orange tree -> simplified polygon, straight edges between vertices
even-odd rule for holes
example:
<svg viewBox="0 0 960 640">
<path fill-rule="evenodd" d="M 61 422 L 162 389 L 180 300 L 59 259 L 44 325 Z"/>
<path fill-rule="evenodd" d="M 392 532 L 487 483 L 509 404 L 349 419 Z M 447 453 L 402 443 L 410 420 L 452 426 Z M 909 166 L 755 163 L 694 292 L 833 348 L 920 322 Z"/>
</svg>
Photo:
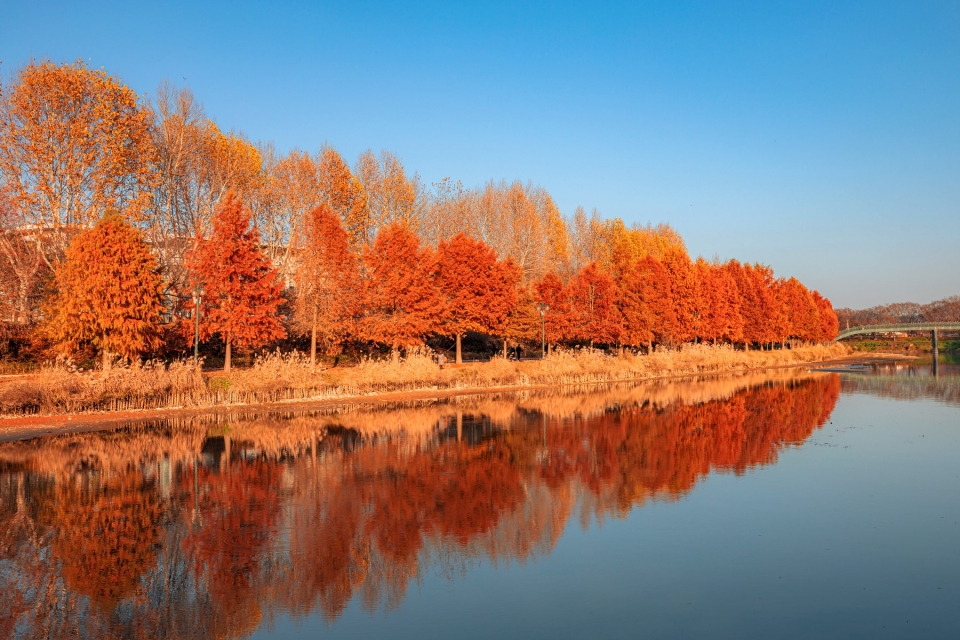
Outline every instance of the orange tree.
<svg viewBox="0 0 960 640">
<path fill-rule="evenodd" d="M 247 349 L 254 348 L 286 335 L 277 310 L 282 301 L 280 284 L 277 272 L 261 248 L 257 228 L 251 228 L 250 214 L 236 194 L 230 191 L 223 199 L 214 218 L 210 238 L 197 238 L 196 247 L 187 255 L 187 266 L 193 288 L 202 292 L 200 336 L 203 341 L 218 333 L 225 343 L 224 371 L 230 371 L 232 345 Z"/>
<path fill-rule="evenodd" d="M 811 294 L 818 309 L 820 325 L 817 338 L 821 342 L 827 342 L 833 340 L 837 335 L 839 331 L 839 322 L 830 300 L 822 296 L 819 292 L 815 290 Z"/>
<path fill-rule="evenodd" d="M 649 255 L 637 261 L 626 272 L 621 282 L 621 294 L 622 306 L 627 332 L 635 346 L 641 345 L 650 347 L 652 343 L 672 343 L 677 330 L 677 320 L 671 286 L 670 274 L 662 264 Z"/>
<path fill-rule="evenodd" d="M 103 353 L 105 367 L 109 366 L 110 354 L 118 354 L 131 360 L 160 346 L 162 299 L 162 283 L 156 261 L 138 230 L 122 220 L 117 212 L 109 210 L 94 228 L 75 236 L 56 272 L 56 291 L 52 300 L 48 330 L 63 352 L 72 352 L 88 343 Z"/>
<path fill-rule="evenodd" d="M 615 281 L 611 275 L 598 269 L 596 263 L 590 263 L 579 272 L 569 285 L 569 297 L 571 317 L 570 330 L 570 337 L 575 340 L 589 342 L 591 346 L 596 342 L 603 344 L 615 344 L 621 341 L 623 320 L 620 310 L 616 305 L 617 299 L 617 289 Z"/>
<path fill-rule="evenodd" d="M 437 252 L 437 267 L 436 274 L 443 314 L 440 324 L 440 331 L 454 337 L 456 342 L 456 363 L 462 363 L 461 340 L 466 331 L 492 333 L 503 324 L 516 302 L 516 280 L 519 275 L 518 270 L 499 264 L 493 250 L 481 241 L 472 239 L 463 234 L 458 234 L 448 242 L 441 242 Z"/>
<path fill-rule="evenodd" d="M 315 365 L 318 333 L 323 339 L 328 351 L 339 346 L 351 331 L 353 321 L 359 308 L 358 291 L 359 270 L 356 257 L 349 250 L 347 233 L 337 216 L 332 213 L 329 205 L 323 204 L 310 212 L 306 217 L 304 228 L 299 240 L 298 263 L 296 274 L 297 296 L 295 302 L 295 313 L 297 324 L 311 334 L 311 365 Z"/>
<path fill-rule="evenodd" d="M 391 346 L 393 359 L 399 360 L 399 348 L 421 344 L 425 336 L 433 332 L 441 315 L 441 303 L 434 279 L 435 259 L 430 250 L 420 249 L 418 237 L 402 221 L 386 225 L 377 235 L 372 246 L 363 254 L 367 273 L 365 292 L 365 308 L 359 329 L 366 339 Z"/>
<path fill-rule="evenodd" d="M 542 309 L 541 328 L 544 341 L 549 345 L 568 338 L 570 331 L 570 307 L 568 291 L 559 277 L 554 272 L 548 272 L 543 278 L 534 284 L 534 297 L 538 309 Z"/>
<path fill-rule="evenodd" d="M 157 175 L 154 169 L 155 151 L 151 137 L 151 111 L 141 106 L 135 92 L 101 70 L 91 70 L 80 61 L 70 65 L 57 65 L 50 62 L 30 63 L 16 75 L 12 84 L 0 93 L 0 173 L 16 205 L 30 224 L 50 230 L 49 236 L 55 243 L 48 249 L 54 261 L 58 260 L 72 230 L 89 225 L 107 208 L 118 208 L 129 219 L 138 220 L 145 216 Z"/>
</svg>

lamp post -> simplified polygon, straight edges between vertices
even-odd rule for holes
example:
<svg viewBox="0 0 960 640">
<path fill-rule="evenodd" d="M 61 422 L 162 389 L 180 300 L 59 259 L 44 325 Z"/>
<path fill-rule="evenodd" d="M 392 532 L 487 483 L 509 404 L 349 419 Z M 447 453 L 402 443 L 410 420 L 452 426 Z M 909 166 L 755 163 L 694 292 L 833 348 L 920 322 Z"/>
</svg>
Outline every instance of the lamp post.
<svg viewBox="0 0 960 640">
<path fill-rule="evenodd" d="M 195 364 L 198 363 L 199 326 L 200 314 L 200 306 L 204 292 L 202 287 L 194 290 L 193 300 L 195 305 L 194 311 L 195 319 L 195 329 L 194 356 Z"/>
<path fill-rule="evenodd" d="M 549 308 L 549 304 L 541 302 L 537 304 L 537 308 L 541 315 L 541 336 L 542 358 L 545 357 L 545 315 Z"/>
</svg>

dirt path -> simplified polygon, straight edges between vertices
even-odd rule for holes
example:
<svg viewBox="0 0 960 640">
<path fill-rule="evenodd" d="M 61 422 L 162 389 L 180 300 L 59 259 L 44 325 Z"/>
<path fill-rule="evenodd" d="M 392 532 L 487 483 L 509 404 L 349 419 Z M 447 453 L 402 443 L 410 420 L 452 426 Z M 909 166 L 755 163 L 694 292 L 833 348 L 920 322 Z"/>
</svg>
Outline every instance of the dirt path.
<svg viewBox="0 0 960 640">
<path fill-rule="evenodd" d="M 430 389 L 321 399 L 286 401 L 257 404 L 235 404 L 204 407 L 154 409 L 139 411 L 89 412 L 74 414 L 16 417 L 0 417 L 0 442 L 62 434 L 106 430 L 133 421 L 146 421 L 164 418 L 224 413 L 264 413 L 272 411 L 307 411 L 342 406 L 358 407 L 430 399 L 435 399 L 558 388 L 566 385 L 524 385 L 516 386 L 445 389 Z M 916 357 L 897 354 L 857 354 L 834 360 L 793 364 L 718 372 L 669 376 L 591 383 L 596 385 L 609 384 L 636 384 L 738 374 L 750 371 L 808 368 L 815 370 L 845 365 L 912 360 Z M 588 383 L 576 383 L 580 387 Z"/>
</svg>

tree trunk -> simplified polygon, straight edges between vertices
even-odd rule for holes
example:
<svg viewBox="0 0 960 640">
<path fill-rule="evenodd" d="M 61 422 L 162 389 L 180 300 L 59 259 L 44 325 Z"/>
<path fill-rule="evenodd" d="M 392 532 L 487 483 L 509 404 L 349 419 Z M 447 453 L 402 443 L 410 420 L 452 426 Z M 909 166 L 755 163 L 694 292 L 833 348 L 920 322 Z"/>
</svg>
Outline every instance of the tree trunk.
<svg viewBox="0 0 960 640">
<path fill-rule="evenodd" d="M 506 338 L 503 338 L 503 355 L 504 359 L 507 359 L 508 355 L 508 343 Z"/>
<path fill-rule="evenodd" d="M 394 344 L 392 347 L 392 361 L 396 364 L 397 362 L 398 364 L 400 359 L 399 354 L 399 349 L 398 345 Z"/>
<path fill-rule="evenodd" d="M 315 369 L 316 365 L 317 324 L 317 314 L 315 309 L 314 314 L 312 329 L 311 334 L 311 368 Z"/>
<path fill-rule="evenodd" d="M 224 372 L 230 373 L 231 368 L 231 345 L 229 333 L 226 338 L 225 358 L 224 365 Z"/>
<path fill-rule="evenodd" d="M 29 324 L 29 291 L 28 284 L 25 280 L 21 279 L 19 284 L 18 299 L 18 319 L 20 324 Z"/>
<path fill-rule="evenodd" d="M 461 338 L 461 334 L 457 333 L 456 336 L 456 364 L 462 364 Z"/>
<path fill-rule="evenodd" d="M 103 372 L 109 371 L 111 367 L 111 355 L 108 350 L 104 350 L 102 356 L 102 366 Z"/>
</svg>

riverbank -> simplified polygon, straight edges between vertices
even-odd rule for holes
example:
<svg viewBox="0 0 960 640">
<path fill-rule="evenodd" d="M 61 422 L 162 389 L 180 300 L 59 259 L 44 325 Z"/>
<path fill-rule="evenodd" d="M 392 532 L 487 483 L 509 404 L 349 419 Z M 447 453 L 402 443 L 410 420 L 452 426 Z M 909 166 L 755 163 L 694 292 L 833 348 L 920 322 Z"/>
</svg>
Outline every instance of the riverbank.
<svg viewBox="0 0 960 640">
<path fill-rule="evenodd" d="M 517 362 L 496 358 L 489 362 L 442 368 L 427 355 L 414 355 L 399 362 L 370 360 L 353 367 L 313 370 L 302 356 L 291 354 L 259 358 L 251 368 L 209 376 L 191 363 L 179 362 L 166 366 L 149 363 L 90 372 L 51 366 L 30 377 L 5 381 L 0 388 L 0 425 L 15 422 L 49 422 L 49 418 L 77 419 L 87 415 L 99 421 L 113 417 L 234 406 L 309 404 L 366 401 L 400 401 L 411 398 L 515 390 L 562 385 L 637 381 L 822 363 L 848 357 L 848 350 L 840 345 L 809 346 L 780 351 L 737 351 L 728 346 L 689 345 L 679 350 L 643 355 L 626 354 L 618 357 L 591 350 L 557 352 L 542 360 Z"/>
</svg>

